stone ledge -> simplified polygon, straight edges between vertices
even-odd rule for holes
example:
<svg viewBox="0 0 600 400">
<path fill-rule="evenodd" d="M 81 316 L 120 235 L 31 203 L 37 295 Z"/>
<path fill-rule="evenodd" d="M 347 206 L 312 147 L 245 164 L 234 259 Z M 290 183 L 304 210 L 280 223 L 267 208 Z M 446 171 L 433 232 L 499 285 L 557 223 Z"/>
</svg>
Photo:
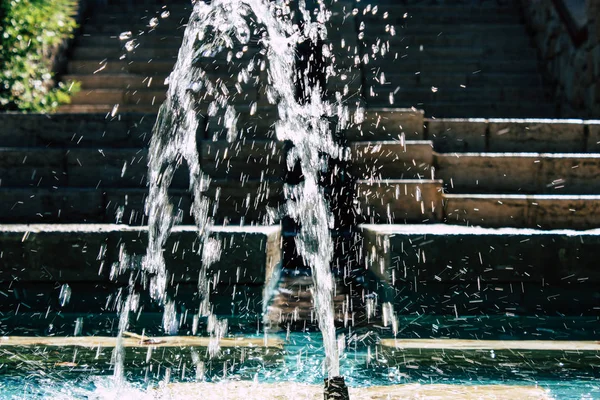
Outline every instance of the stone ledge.
<svg viewBox="0 0 600 400">
<path fill-rule="evenodd" d="M 431 384 L 426 385 L 416 384 L 407 384 L 403 385 L 379 386 L 361 388 L 348 388 L 351 400 L 419 399 L 427 398 L 431 399 L 448 400 L 460 399 L 469 400 L 511 400 L 515 399 L 530 400 L 537 400 L 552 399 L 547 390 L 534 386 L 485 385 L 477 386 L 465 385 Z M 251 382 L 228 382 L 224 383 L 186 383 L 169 385 L 156 391 L 157 397 L 167 399 L 196 399 L 199 393 L 208 392 L 217 398 L 225 400 L 247 398 L 260 398 L 266 400 L 310 400 L 323 399 L 323 386 L 297 383 L 258 384 Z"/>
<path fill-rule="evenodd" d="M 121 225 L 95 224 L 47 225 L 0 225 L 0 249 L 3 267 L 0 273 L 0 281 L 14 281 L 27 282 L 36 281 L 67 282 L 71 281 L 110 282 L 109 273 L 112 264 L 119 261 L 119 250 L 122 244 L 129 255 L 145 255 L 147 227 L 133 227 Z M 210 272 L 219 274 L 218 283 L 234 284 L 239 283 L 259 284 L 267 282 L 278 271 L 281 261 L 281 248 L 280 244 L 281 230 L 279 226 L 213 227 L 211 234 L 223 243 L 222 258 L 212 266 Z M 167 267 L 175 282 L 197 282 L 202 258 L 197 254 L 198 246 L 197 229 L 193 226 L 175 226 L 165 248 Z M 62 257 L 54 257 L 59 252 Z"/>
<path fill-rule="evenodd" d="M 600 276 L 597 266 L 597 255 L 600 250 L 600 229 L 580 232 L 571 230 L 542 230 L 506 228 L 496 229 L 441 225 L 362 225 L 363 253 L 366 265 L 375 279 L 370 282 L 382 301 L 392 301 L 402 313 L 422 312 L 437 314 L 476 315 L 480 313 L 495 314 L 509 313 L 520 315 L 552 315 L 557 312 L 563 315 L 597 315 L 600 311 L 600 297 L 596 289 Z"/>
</svg>

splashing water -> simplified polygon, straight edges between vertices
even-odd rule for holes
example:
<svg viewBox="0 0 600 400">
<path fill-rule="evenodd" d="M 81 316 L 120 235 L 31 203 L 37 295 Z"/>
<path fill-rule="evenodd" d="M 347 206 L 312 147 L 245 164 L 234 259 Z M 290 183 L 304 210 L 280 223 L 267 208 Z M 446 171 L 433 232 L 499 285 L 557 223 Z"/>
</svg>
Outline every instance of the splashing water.
<svg viewBox="0 0 600 400">
<path fill-rule="evenodd" d="M 197 111 L 199 102 L 208 103 L 208 116 L 224 111 L 224 126 L 227 130 L 227 140 L 231 142 L 237 138 L 237 112 L 229 101 L 231 94 L 223 80 L 210 78 L 200 63 L 225 52 L 231 61 L 234 46 L 241 44 L 245 50 L 253 33 L 258 35 L 258 41 L 268 62 L 268 79 L 267 96 L 270 104 L 277 104 L 279 119 L 276 125 L 277 139 L 290 141 L 294 146 L 288 155 L 288 166 L 291 170 L 298 162 L 305 180 L 298 185 L 286 187 L 287 213 L 302 225 L 296 239 L 297 249 L 313 272 L 314 299 L 326 353 L 325 365 L 330 377 L 339 376 L 339 361 L 334 323 L 333 296 L 334 284 L 330 266 L 333 255 L 333 244 L 329 231 L 333 224 L 333 219 L 322 189 L 318 183 L 320 175 L 326 167 L 325 156 L 338 157 L 341 151 L 332 138 L 326 118 L 338 114 L 340 126 L 344 123 L 347 112 L 338 95 L 338 104 L 334 106 L 323 100 L 322 88 L 309 82 L 308 70 L 299 78 L 304 89 L 304 99 L 298 99 L 294 76 L 297 44 L 308 40 L 315 48 L 326 36 L 325 24 L 330 16 L 322 3 L 312 13 L 317 17 L 311 21 L 311 12 L 301 0 L 299 7 L 303 21 L 299 26 L 293 23 L 294 15 L 287 2 L 258 0 L 217 0 L 209 4 L 198 1 L 194 6 L 175 67 L 169 78 L 170 84 L 165 103 L 161 107 L 154 130 L 149 155 L 149 194 L 146 204 L 149 229 L 149 243 L 143 266 L 150 279 L 149 286 L 152 297 L 165 306 L 165 313 L 174 313 L 173 300 L 167 294 L 168 273 L 162 251 L 173 226 L 178 222 L 168 196 L 168 189 L 177 168 L 185 161 L 189 169 L 190 189 L 193 196 L 192 212 L 202 244 L 203 260 L 199 289 L 203 302 L 199 312 L 203 316 L 209 316 L 207 270 L 210 264 L 219 258 L 219 245 L 208 236 L 213 220 L 209 199 L 204 194 L 210 183 L 209 177 L 201 171 L 195 136 L 202 120 Z M 238 80 L 248 80 L 248 76 L 257 72 L 255 59 L 239 71 Z M 218 326 L 213 318 L 210 326 Z M 250 108 L 256 113 L 256 103 Z"/>
</svg>

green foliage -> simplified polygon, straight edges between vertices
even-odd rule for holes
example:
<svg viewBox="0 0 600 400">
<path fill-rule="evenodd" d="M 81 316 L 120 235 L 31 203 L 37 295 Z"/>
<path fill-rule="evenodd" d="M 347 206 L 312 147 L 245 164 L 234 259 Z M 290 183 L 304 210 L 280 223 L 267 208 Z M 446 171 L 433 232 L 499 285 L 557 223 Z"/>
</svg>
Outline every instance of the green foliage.
<svg viewBox="0 0 600 400">
<path fill-rule="evenodd" d="M 64 40 L 72 36 L 76 23 L 73 17 L 77 8 L 77 0 L 0 0 L 0 64 L 2 68 L 0 72 L 0 110 L 7 111 L 11 110 L 40 112 L 51 111 L 61 104 L 69 103 L 71 94 L 78 90 L 79 84 L 73 83 L 53 85 L 52 55 Z"/>
</svg>

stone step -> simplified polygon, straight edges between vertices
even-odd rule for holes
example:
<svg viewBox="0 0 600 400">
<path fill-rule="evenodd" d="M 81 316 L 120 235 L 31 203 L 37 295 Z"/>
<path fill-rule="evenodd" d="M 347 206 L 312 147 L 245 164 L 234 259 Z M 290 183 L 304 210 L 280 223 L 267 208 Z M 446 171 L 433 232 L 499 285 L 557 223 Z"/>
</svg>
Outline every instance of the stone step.
<svg viewBox="0 0 600 400">
<path fill-rule="evenodd" d="M 535 49 L 527 45 L 521 46 L 503 46 L 496 47 L 484 44 L 478 45 L 474 44 L 467 46 L 429 45 L 420 44 L 420 45 L 407 46 L 403 41 L 399 41 L 398 45 L 390 44 L 391 48 L 390 52 L 394 56 L 387 56 L 396 62 L 406 60 L 415 59 L 426 60 L 439 57 L 449 60 L 456 59 L 459 61 L 463 59 L 476 59 L 489 61 L 493 60 L 512 59 L 519 57 L 526 59 L 535 59 L 532 55 Z"/>
<path fill-rule="evenodd" d="M 396 222 L 411 223 L 428 223 L 439 222 L 443 221 L 442 188 L 443 182 L 439 180 L 427 180 L 390 179 L 388 180 L 366 180 L 358 181 L 355 186 L 355 197 L 357 222 L 381 223 L 392 223 Z"/>
<path fill-rule="evenodd" d="M 512 6 L 505 6 L 498 4 L 485 4 L 471 5 L 457 2 L 455 5 L 447 4 L 402 4 L 381 2 L 374 11 L 374 6 L 367 4 L 358 6 L 358 16 L 367 15 L 384 18 L 385 22 L 397 24 L 407 19 L 428 18 L 432 20 L 444 21 L 446 18 L 454 22 L 460 21 L 464 17 L 466 21 L 473 17 L 476 21 L 488 18 L 490 22 L 507 19 L 513 20 L 519 18 L 520 13 L 518 7 Z M 388 19 L 383 16 L 384 12 L 388 12 Z"/>
<path fill-rule="evenodd" d="M 510 195 L 488 194 L 444 194 L 445 223 L 454 224 L 481 226 L 494 228 L 507 227 L 542 229 L 568 229 L 583 230 L 600 228 L 600 195 Z"/>
<path fill-rule="evenodd" d="M 600 154 L 538 153 L 457 153 L 453 154 L 435 154 L 435 177 L 444 180 L 446 190 L 452 193 L 487 193 L 552 194 L 556 195 L 565 194 L 600 194 L 600 184 L 596 183 L 595 179 L 600 173 Z"/>
<path fill-rule="evenodd" d="M 538 119 L 432 119 L 427 121 L 427 137 L 434 142 L 434 148 L 439 152 L 493 152 L 497 153 L 508 152 L 539 152 L 576 153 L 597 152 L 600 148 L 596 143 L 598 139 L 598 121 Z"/>
<path fill-rule="evenodd" d="M 112 188 L 107 189 L 83 188 L 0 188 L 0 222 L 5 223 L 122 223 L 133 225 L 142 225 L 147 222 L 144 212 L 145 200 L 148 194 L 148 189 L 126 188 L 122 189 Z M 260 223 L 268 214 L 268 206 L 275 209 L 283 203 L 283 186 L 281 182 L 268 182 L 248 181 L 241 184 L 237 181 L 224 181 L 214 180 L 206 194 L 213 204 L 218 193 L 219 200 L 218 209 L 212 208 L 217 223 Z M 191 196 L 187 190 L 174 190 L 169 192 L 177 213 L 185 224 L 194 224 L 190 214 Z"/>
<path fill-rule="evenodd" d="M 440 101 L 453 102 L 466 102 L 475 101 L 479 99 L 486 101 L 496 101 L 500 102 L 507 101 L 514 99 L 521 102 L 542 100 L 546 98 L 546 94 L 540 86 L 536 87 L 520 87 L 496 86 L 468 87 L 462 88 L 457 85 L 453 87 L 441 86 L 434 86 L 398 85 L 393 81 L 386 85 L 380 85 L 372 81 L 367 81 L 365 97 L 367 101 L 376 98 L 382 101 L 382 98 L 387 98 L 388 103 L 397 99 L 409 99 L 414 103 L 425 102 L 423 103 Z"/>
<path fill-rule="evenodd" d="M 501 34 L 489 34 L 484 31 L 479 31 L 475 34 L 469 31 L 458 31 L 450 30 L 434 31 L 429 33 L 423 32 L 414 34 L 397 27 L 396 30 L 398 36 L 403 39 L 403 47 L 395 46 L 392 55 L 407 46 L 415 47 L 424 46 L 482 46 L 488 48 L 507 49 L 517 44 L 519 48 L 530 48 L 532 44 L 531 39 L 528 38 L 521 29 L 512 29 Z"/>
<path fill-rule="evenodd" d="M 119 147 L 131 148 L 144 146 L 149 142 L 156 115 L 148 115 L 137 113 L 121 113 L 114 117 L 104 114 L 89 114 L 84 117 L 80 115 L 67 113 L 42 114 L 28 113 L 0 113 L 0 124 L 3 128 L 0 132 L 0 147 L 96 147 L 100 148 Z"/>
<path fill-rule="evenodd" d="M 271 179 L 278 178 L 283 179 L 287 171 L 286 162 L 287 149 L 282 141 L 241 139 L 231 143 L 226 141 L 204 141 L 200 142 L 201 151 L 200 155 L 202 171 L 215 178 L 241 182 L 247 179 Z"/>
<path fill-rule="evenodd" d="M 101 72 L 108 73 L 125 73 L 142 74 L 150 76 L 155 75 L 161 75 L 170 74 L 175 64 L 175 60 L 157 60 L 149 62 L 147 61 L 131 61 L 114 59 L 106 60 L 96 59 L 98 60 L 73 60 L 68 63 L 68 74 L 93 74 Z"/>
<path fill-rule="evenodd" d="M 101 114 L 109 117 L 113 117 L 121 115 L 124 113 L 144 114 L 156 116 L 160 108 L 160 104 L 150 105 L 131 105 L 103 104 L 99 105 L 87 104 L 72 104 L 60 106 L 58 110 L 62 113 L 73 114 L 71 115 L 84 114 Z"/>
<path fill-rule="evenodd" d="M 88 105 L 113 105 L 117 104 L 122 105 L 141 105 L 160 106 L 166 98 L 166 88 L 153 90 L 153 89 L 130 90 L 125 89 L 83 89 L 71 98 L 71 105 L 85 104 Z"/>
<path fill-rule="evenodd" d="M 496 59 L 476 58 L 452 59 L 452 63 L 445 59 L 440 59 L 436 56 L 429 56 L 423 55 L 419 58 L 415 57 L 412 58 L 408 57 L 396 60 L 383 58 L 369 61 L 369 64 L 363 67 L 364 72 L 367 77 L 371 74 L 378 76 L 381 71 L 391 70 L 400 71 L 408 73 L 463 73 L 467 74 L 486 73 L 527 73 L 529 74 L 538 72 L 538 61 L 534 58 L 520 59 L 510 59 L 505 57 Z"/>
<path fill-rule="evenodd" d="M 147 150 L 138 148 L 128 149 L 93 149 L 77 148 L 65 149 L 38 147 L 34 148 L 0 148 L 0 188 L 21 188 L 25 187 L 46 188 L 63 188 L 68 187 L 85 188 L 143 187 L 147 186 Z M 172 186 L 185 189 L 189 184 L 184 176 L 176 178 Z"/>
<path fill-rule="evenodd" d="M 191 7 L 175 5 L 170 5 L 166 8 L 158 7 L 140 7 L 126 12 L 119 10 L 100 10 L 96 11 L 82 23 L 87 24 L 115 23 L 124 24 L 133 22 L 135 23 L 148 25 L 152 18 L 158 18 L 159 24 L 168 21 L 174 21 L 178 23 L 185 23 L 189 19 L 191 12 Z M 168 12 L 168 16 L 164 18 L 160 15 L 164 12 Z"/>
<path fill-rule="evenodd" d="M 169 75 L 161 75 L 149 76 L 124 73 L 104 73 L 91 75 L 87 74 L 75 74 L 62 76 L 64 81 L 76 81 L 80 83 L 83 91 L 87 89 L 95 89 L 99 88 L 106 89 L 145 89 L 163 89 L 166 91 L 168 86 L 164 83 Z"/>
<path fill-rule="evenodd" d="M 373 275 L 372 287 L 379 295 L 379 302 L 391 301 L 400 314 L 414 313 L 441 314 L 460 316 L 476 313 L 522 315 L 596 315 L 600 306 L 600 299 L 593 288 L 600 280 L 596 262 L 600 244 L 600 231 L 542 230 L 506 228 L 496 229 L 439 225 L 362 225 L 363 253 L 369 270 Z"/>
<path fill-rule="evenodd" d="M 455 102 L 441 101 L 424 103 L 420 102 L 409 103 L 405 100 L 399 99 L 395 99 L 395 106 L 400 107 L 413 107 L 424 110 L 427 117 L 444 118 L 509 118 L 513 119 L 518 118 L 522 119 L 529 118 L 551 118 L 556 114 L 555 107 L 550 104 L 546 101 L 541 101 L 534 102 L 528 101 L 520 102 L 516 100 L 510 102 L 486 101 L 486 99 L 459 103 Z M 378 106 L 389 105 L 389 100 L 387 95 L 385 99 L 371 99 L 366 103 L 373 107 Z"/>
<path fill-rule="evenodd" d="M 86 75 L 105 74 L 123 74 L 127 73 L 148 76 L 168 76 L 172 71 L 175 64 L 175 58 L 168 60 L 161 59 L 155 60 L 144 58 L 131 60 L 125 59 L 105 59 L 98 58 L 90 60 L 71 60 L 67 65 L 68 74 Z M 238 73 L 241 67 L 247 67 L 249 61 L 255 54 L 248 53 L 241 59 L 236 59 L 230 62 L 224 59 L 208 59 L 202 65 L 202 69 L 206 71 L 209 77 L 213 79 L 224 79 L 231 91 L 235 91 L 235 85 L 238 84 Z M 249 87 L 255 87 L 257 75 L 249 76 L 248 81 L 241 84 L 242 88 Z"/>
<path fill-rule="evenodd" d="M 370 179 L 416 179 L 431 178 L 433 173 L 431 169 L 434 161 L 432 146 L 432 142 L 428 141 L 384 141 L 376 142 L 354 142 L 350 144 L 351 154 L 351 172 L 353 176 L 361 180 Z"/>
<path fill-rule="evenodd" d="M 119 35 L 101 34 L 81 34 L 75 38 L 75 48 L 82 47 L 90 47 L 103 48 L 107 47 L 119 49 L 123 49 L 127 41 L 119 39 Z M 177 35 L 175 31 L 173 34 L 167 35 L 145 35 L 135 37 L 136 41 L 144 48 L 179 48 L 182 42 L 183 35 Z"/>
<path fill-rule="evenodd" d="M 166 18 L 168 19 L 159 19 L 158 24 L 154 27 L 149 25 L 149 20 L 116 21 L 112 20 L 104 21 L 103 23 L 92 21 L 82 24 L 82 32 L 86 34 L 113 34 L 118 35 L 124 32 L 132 32 L 134 35 L 140 33 L 145 33 L 147 34 L 156 31 L 156 34 L 178 32 L 183 33 L 187 24 L 187 20 L 183 19 L 179 20 Z"/>
<path fill-rule="evenodd" d="M 279 220 L 278 208 L 284 204 L 283 189 L 283 184 L 282 180 L 264 181 L 251 180 L 242 182 L 229 180 L 213 179 L 208 190 L 204 195 L 209 199 L 211 206 L 211 214 L 218 225 L 262 224 L 273 212 L 275 216 L 275 222 Z M 105 193 L 105 214 L 102 221 L 109 223 L 120 222 L 132 225 L 143 225 L 148 222 L 144 214 L 144 206 L 148 193 L 148 189 L 113 189 Z M 182 218 L 182 224 L 194 224 L 193 219 L 190 214 L 190 210 L 192 199 L 188 191 L 172 190 L 172 198 L 171 202 L 175 205 L 175 213 Z M 215 201 L 218 197 L 218 207 L 215 208 Z"/>
<path fill-rule="evenodd" d="M 524 41 L 528 40 L 525 26 L 518 21 L 512 21 L 504 23 L 495 23 L 491 24 L 486 22 L 452 23 L 429 23 L 423 24 L 416 20 L 406 19 L 409 20 L 402 25 L 398 24 L 395 29 L 397 37 L 412 35 L 439 35 L 459 33 L 469 33 L 475 35 L 481 35 L 492 38 L 504 34 L 515 34 L 520 31 Z M 385 23 L 381 24 L 381 16 L 375 16 L 371 15 L 368 19 L 363 19 L 365 22 L 365 35 L 368 37 L 380 31 L 385 31 Z M 369 22 L 372 28 L 371 32 L 369 32 Z"/>
<path fill-rule="evenodd" d="M 362 108 L 354 107 L 350 107 L 351 116 L 354 123 L 345 133 L 345 138 L 350 141 L 401 141 L 403 133 L 406 140 L 424 140 L 423 132 L 425 124 L 422 111 L 414 108 L 385 107 L 373 107 Z"/>
<path fill-rule="evenodd" d="M 141 45 L 131 51 L 127 51 L 124 47 L 124 43 L 115 42 L 115 46 L 103 47 L 105 46 L 98 46 L 78 45 L 73 50 L 70 60 L 101 60 L 107 58 L 111 58 L 116 59 L 123 56 L 128 60 L 142 61 L 157 60 L 173 60 L 173 65 L 178 56 L 179 46 L 168 46 L 161 47 Z"/>
<path fill-rule="evenodd" d="M 6 298 L 1 307 L 6 312 L 9 304 L 31 311 L 97 312 L 104 311 L 113 311 L 120 287 L 127 284 L 129 273 L 113 276 L 112 265 L 119 262 L 121 252 L 125 251 L 130 257 L 140 257 L 146 254 L 148 228 L 101 224 L 87 225 L 73 225 L 56 224 L 52 225 L 0 225 L 0 251 L 6 264 L 0 273 L 0 286 Z M 281 266 L 281 228 L 277 226 L 257 226 L 253 227 L 212 227 L 210 235 L 221 243 L 221 258 L 208 269 L 209 278 L 217 284 L 212 291 L 216 300 L 229 306 L 217 305 L 223 315 L 223 308 L 231 310 L 232 299 L 245 297 L 237 292 L 235 286 L 241 291 L 245 291 L 252 302 L 261 303 L 264 295 L 269 295 L 265 288 L 274 285 L 278 279 Z M 197 252 L 199 243 L 196 226 L 177 226 L 173 231 L 165 246 L 165 255 L 169 278 L 180 284 L 183 301 L 190 311 L 198 307 L 199 301 L 197 290 L 199 272 L 202 264 L 202 258 Z M 59 303 L 59 294 L 64 284 L 68 284 L 71 294 L 70 301 L 62 307 Z M 154 312 L 161 311 L 151 304 L 147 290 L 140 290 L 145 311 Z M 253 307 L 253 315 L 262 314 L 262 306 L 258 310 Z M 58 252 L 64 256 L 55 257 Z"/>
<path fill-rule="evenodd" d="M 405 85 L 409 87 L 413 85 L 431 87 L 431 86 L 440 87 L 446 86 L 452 88 L 459 88 L 462 84 L 468 88 L 478 87 L 485 87 L 504 86 L 525 88 L 530 87 L 538 88 L 542 86 L 542 79 L 540 75 L 536 73 L 443 73 L 413 72 L 409 73 L 384 71 L 385 82 L 390 82 L 390 85 L 394 87 L 399 84 L 402 88 Z M 373 74 L 371 79 L 375 80 L 377 74 Z M 379 75 L 379 82 L 381 82 Z"/>
</svg>

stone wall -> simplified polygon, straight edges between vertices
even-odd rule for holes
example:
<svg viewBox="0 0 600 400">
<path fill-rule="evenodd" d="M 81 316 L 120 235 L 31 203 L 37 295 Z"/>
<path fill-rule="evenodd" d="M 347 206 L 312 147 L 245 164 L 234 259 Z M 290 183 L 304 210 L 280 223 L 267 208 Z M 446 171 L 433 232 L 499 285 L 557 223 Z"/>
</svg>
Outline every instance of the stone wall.
<svg viewBox="0 0 600 400">
<path fill-rule="evenodd" d="M 600 17 L 600 2 L 596 0 L 584 0 L 585 13 L 587 18 L 574 19 L 575 24 L 580 24 L 580 33 L 587 31 L 587 38 L 585 33 L 577 40 L 570 31 L 567 23 L 560 13 L 555 0 L 522 0 L 525 19 L 533 37 L 543 67 L 543 71 L 556 97 L 558 116 L 563 117 L 596 118 L 600 117 L 600 32 L 597 21 Z M 565 1 L 562 3 L 567 11 L 573 6 L 574 2 Z"/>
</svg>

